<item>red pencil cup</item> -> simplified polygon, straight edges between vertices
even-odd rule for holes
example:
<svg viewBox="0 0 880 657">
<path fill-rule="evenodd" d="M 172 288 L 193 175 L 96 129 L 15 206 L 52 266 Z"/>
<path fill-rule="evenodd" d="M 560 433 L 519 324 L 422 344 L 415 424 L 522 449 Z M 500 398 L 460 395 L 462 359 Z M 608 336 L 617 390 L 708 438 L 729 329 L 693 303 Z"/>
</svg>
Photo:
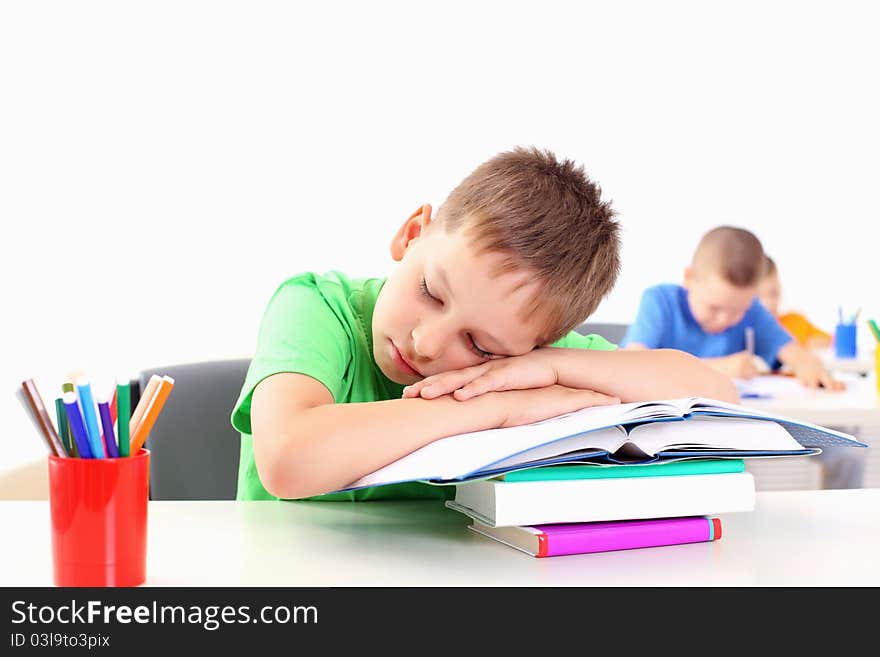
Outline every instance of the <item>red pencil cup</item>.
<svg viewBox="0 0 880 657">
<path fill-rule="evenodd" d="M 131 457 L 99 459 L 63 458 L 49 455 L 49 496 L 52 532 L 52 547 L 55 585 L 64 587 L 83 586 L 107 587 L 112 586 L 136 586 L 145 582 L 148 495 L 149 487 L 149 450 L 141 449 Z"/>
</svg>

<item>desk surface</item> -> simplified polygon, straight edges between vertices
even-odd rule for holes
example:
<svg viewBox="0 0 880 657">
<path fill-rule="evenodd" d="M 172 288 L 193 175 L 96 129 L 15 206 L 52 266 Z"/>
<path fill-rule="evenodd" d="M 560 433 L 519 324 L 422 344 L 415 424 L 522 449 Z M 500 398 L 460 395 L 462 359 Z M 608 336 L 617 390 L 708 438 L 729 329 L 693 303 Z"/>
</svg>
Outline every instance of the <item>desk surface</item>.
<svg viewBox="0 0 880 657">
<path fill-rule="evenodd" d="M 772 399 L 742 399 L 742 405 L 824 426 L 854 426 L 880 428 L 880 400 L 874 375 L 863 377 L 855 375 L 839 375 L 847 385 L 847 390 L 840 392 L 827 392 L 823 389 L 808 390 L 791 377 L 770 376 L 758 377 L 749 384 L 754 390 L 772 392 Z"/>
<path fill-rule="evenodd" d="M 831 369 L 834 373 L 851 373 L 865 375 L 869 374 L 875 370 L 874 349 L 869 350 L 861 349 L 855 358 L 839 358 L 835 356 L 833 349 L 816 350 L 817 355 L 827 368 Z"/>
<path fill-rule="evenodd" d="M 723 537 L 718 542 L 537 559 L 466 530 L 468 518 L 433 501 L 379 502 L 151 502 L 149 512 L 147 586 L 721 586 L 880 585 L 880 489 L 758 492 L 755 511 L 722 515 Z M 0 541 L 0 583 L 4 586 L 52 586 L 48 502 L 0 501 L 0 519 L 5 527 L 15 527 L 8 540 Z"/>
</svg>

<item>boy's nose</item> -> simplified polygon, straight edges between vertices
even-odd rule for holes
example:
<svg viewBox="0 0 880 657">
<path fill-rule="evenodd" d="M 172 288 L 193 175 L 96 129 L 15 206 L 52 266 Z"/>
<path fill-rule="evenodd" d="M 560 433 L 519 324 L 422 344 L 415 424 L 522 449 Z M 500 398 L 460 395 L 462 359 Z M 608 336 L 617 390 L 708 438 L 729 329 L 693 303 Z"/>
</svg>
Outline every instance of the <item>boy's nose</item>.
<svg viewBox="0 0 880 657">
<path fill-rule="evenodd" d="M 428 360 L 435 360 L 439 358 L 444 348 L 444 344 L 449 341 L 449 336 L 445 336 L 443 332 L 432 326 L 421 326 L 413 329 L 412 334 L 413 347 L 416 355 L 420 358 Z"/>
</svg>

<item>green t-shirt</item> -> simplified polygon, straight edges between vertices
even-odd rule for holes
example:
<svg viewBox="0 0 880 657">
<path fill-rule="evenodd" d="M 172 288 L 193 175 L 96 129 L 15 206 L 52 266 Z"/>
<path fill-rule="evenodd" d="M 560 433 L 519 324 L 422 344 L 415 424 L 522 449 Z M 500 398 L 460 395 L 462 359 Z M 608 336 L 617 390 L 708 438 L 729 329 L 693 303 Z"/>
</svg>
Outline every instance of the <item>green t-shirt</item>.
<svg viewBox="0 0 880 657">
<path fill-rule="evenodd" d="M 241 433 L 241 446 L 237 500 L 267 500 L 280 499 L 267 492 L 260 482 L 253 455 L 250 414 L 253 391 L 262 380 L 276 373 L 292 372 L 305 374 L 323 383 L 331 393 L 336 403 L 366 402 L 401 398 L 403 386 L 388 379 L 377 366 L 373 357 L 372 332 L 372 313 L 385 278 L 351 279 L 338 271 L 324 274 L 305 273 L 292 277 L 280 285 L 269 302 L 260 325 L 256 350 L 240 394 L 231 414 L 232 425 Z M 454 486 L 437 486 L 415 481 L 316 496 L 308 499 L 334 501 L 422 498 L 450 499 L 454 494 Z M 614 345 L 597 335 L 584 336 L 572 331 L 552 346 L 607 350 L 616 349 Z"/>
</svg>

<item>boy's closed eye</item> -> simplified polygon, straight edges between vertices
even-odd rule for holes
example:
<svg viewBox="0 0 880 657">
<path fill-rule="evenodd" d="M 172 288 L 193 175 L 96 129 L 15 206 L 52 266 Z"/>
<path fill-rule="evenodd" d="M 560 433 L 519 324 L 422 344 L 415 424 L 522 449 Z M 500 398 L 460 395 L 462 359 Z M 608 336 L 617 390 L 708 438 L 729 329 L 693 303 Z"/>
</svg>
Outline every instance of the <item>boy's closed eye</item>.
<svg viewBox="0 0 880 657">
<path fill-rule="evenodd" d="M 434 296 L 427 287 L 427 283 L 425 277 L 420 278 L 420 291 L 426 298 L 442 305 L 443 304 L 442 300 Z"/>
<path fill-rule="evenodd" d="M 468 339 L 470 342 L 472 350 L 480 356 L 485 359 L 499 358 L 503 357 L 484 350 L 479 347 L 470 334 L 467 335 Z"/>
<path fill-rule="evenodd" d="M 467 334 L 468 345 L 471 350 L 483 359 L 491 359 L 504 357 L 483 349 L 476 343 L 476 342 L 471 334 Z M 429 289 L 425 277 L 422 277 L 420 281 L 420 290 L 423 296 L 432 301 L 438 304 L 443 305 L 444 302 L 439 298 L 433 295 Z"/>
</svg>

